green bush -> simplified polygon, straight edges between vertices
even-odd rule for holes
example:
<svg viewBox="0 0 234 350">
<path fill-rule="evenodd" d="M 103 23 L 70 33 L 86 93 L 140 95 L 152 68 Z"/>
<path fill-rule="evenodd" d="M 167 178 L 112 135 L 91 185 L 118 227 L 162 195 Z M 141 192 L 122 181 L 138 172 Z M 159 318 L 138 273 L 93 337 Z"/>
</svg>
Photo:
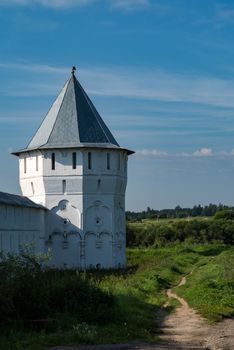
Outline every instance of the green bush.
<svg viewBox="0 0 234 350">
<path fill-rule="evenodd" d="M 223 210 L 219 211 L 214 215 L 214 219 L 234 219 L 234 211 L 229 209 L 230 210 Z"/>
<path fill-rule="evenodd" d="M 76 317 L 77 321 L 84 322 L 103 323 L 107 322 L 114 317 L 113 312 L 114 297 L 108 292 L 102 290 L 96 286 L 94 281 L 86 279 L 74 270 L 66 271 L 43 269 L 37 258 L 30 254 L 22 254 L 19 256 L 8 255 L 2 257 L 0 263 L 0 322 L 3 322 L 16 320 L 20 321 L 42 319 L 52 317 L 56 314 L 68 314 Z"/>
<path fill-rule="evenodd" d="M 214 219 L 198 219 L 186 220 L 180 219 L 167 221 L 154 221 L 139 223 L 127 223 L 127 247 L 159 247 L 174 243 L 186 242 L 189 243 L 217 243 L 234 244 L 234 220 L 230 219 L 230 217 L 226 218 L 220 218 L 218 214 L 223 212 L 218 212 Z"/>
</svg>

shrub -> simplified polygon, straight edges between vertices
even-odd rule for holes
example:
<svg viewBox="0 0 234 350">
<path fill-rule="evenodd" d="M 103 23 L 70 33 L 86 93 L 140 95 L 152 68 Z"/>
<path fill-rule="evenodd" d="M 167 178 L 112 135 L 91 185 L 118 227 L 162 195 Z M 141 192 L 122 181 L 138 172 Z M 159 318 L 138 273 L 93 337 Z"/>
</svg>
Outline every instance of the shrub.
<svg viewBox="0 0 234 350">
<path fill-rule="evenodd" d="M 159 221 L 151 222 L 150 224 L 146 222 L 142 223 L 132 223 L 127 225 L 127 246 L 130 247 L 158 247 L 167 245 L 173 243 L 184 242 L 184 241 L 192 243 L 203 243 L 218 242 L 228 244 L 234 244 L 234 220 L 230 220 L 231 214 L 226 211 L 220 211 L 214 219 L 204 220 L 192 219 L 194 220 L 185 220 L 181 219 L 172 221 L 161 222 Z M 229 218 L 221 218 L 224 212 Z"/>
<path fill-rule="evenodd" d="M 86 343 L 92 343 L 96 337 L 97 335 L 97 331 L 95 326 L 91 326 L 84 322 L 81 322 L 83 323 L 73 325 L 73 333 L 76 337 L 78 341 Z"/>
<path fill-rule="evenodd" d="M 233 210 L 220 210 L 222 211 L 218 211 L 214 216 L 214 218 L 215 220 L 220 219 L 232 219 L 233 221 L 234 217 L 234 213 Z"/>
<path fill-rule="evenodd" d="M 65 271 L 44 269 L 36 256 L 23 253 L 18 256 L 9 255 L 3 256 L 0 262 L 0 322 L 18 320 L 32 320 L 52 317 L 56 314 L 64 314 L 73 315 L 81 322 L 105 323 L 114 317 L 113 311 L 114 301 L 113 295 L 98 288 L 93 281 L 84 278 L 82 274 L 72 270 Z"/>
</svg>

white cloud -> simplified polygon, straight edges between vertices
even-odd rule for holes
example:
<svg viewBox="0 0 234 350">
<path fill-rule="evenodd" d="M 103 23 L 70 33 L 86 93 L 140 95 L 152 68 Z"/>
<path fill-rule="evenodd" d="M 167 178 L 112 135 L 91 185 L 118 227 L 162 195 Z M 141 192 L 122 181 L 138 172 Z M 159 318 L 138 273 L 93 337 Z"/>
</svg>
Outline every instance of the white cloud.
<svg viewBox="0 0 234 350">
<path fill-rule="evenodd" d="M 21 117 L 13 116 L 11 117 L 0 117 L 0 124 L 13 124 L 20 123 L 20 124 L 24 122 L 30 122 L 32 121 L 32 117 Z"/>
<path fill-rule="evenodd" d="M 167 152 L 156 149 L 151 149 L 153 150 L 147 149 L 141 149 L 143 150 L 139 150 L 135 152 L 139 155 L 146 156 L 154 156 L 159 157 L 164 156 L 168 156 L 168 153 Z"/>
<path fill-rule="evenodd" d="M 204 147 L 204 148 L 199 149 L 194 151 L 195 152 L 181 152 L 176 154 L 176 157 L 204 157 L 219 156 L 222 151 L 214 153 L 212 149 Z M 227 152 L 226 155 L 231 155 L 231 153 L 229 152 Z"/>
<path fill-rule="evenodd" d="M 96 0 L 35 0 L 35 2 L 42 5 L 46 7 L 61 8 L 65 8 L 78 6 L 82 6 L 87 5 L 94 2 Z"/>
<path fill-rule="evenodd" d="M 168 11 L 169 7 L 162 2 L 150 0 L 0 0 L 0 6 L 29 6 L 36 5 L 43 6 L 49 8 L 60 9 L 77 7 L 81 6 L 85 6 L 97 2 L 100 4 L 109 5 L 110 8 L 118 10 L 127 11 L 139 10 L 151 8 L 157 10 L 158 13 L 164 13 Z"/>
<path fill-rule="evenodd" d="M 6 6 L 17 5 L 21 6 L 32 5 L 40 5 L 45 7 L 56 8 L 66 8 L 87 5 L 94 2 L 96 0 L 0 0 L 0 6 L 2 5 Z"/>
<path fill-rule="evenodd" d="M 193 153 L 194 156 L 199 157 L 203 157 L 212 156 L 213 154 L 213 152 L 211 148 L 202 148 L 198 150 Z"/>
<path fill-rule="evenodd" d="M 102 69 L 98 68 L 84 69 L 80 69 L 80 76 L 87 84 L 90 93 L 97 95 L 113 96 L 138 99 L 154 100 L 166 102 L 183 102 L 198 104 L 204 104 L 216 106 L 230 107 L 234 107 L 234 84 L 233 80 L 226 80 L 214 77 L 208 77 L 192 75 L 170 73 L 159 69 L 135 69 L 114 67 L 111 69 Z"/>
<path fill-rule="evenodd" d="M 53 66 L 36 64 L 32 64 L 27 62 L 17 63 L 10 63 L 0 62 L 0 68 L 7 70 L 26 71 L 41 74 L 41 73 L 58 74 L 67 74 L 68 70 L 68 68 L 57 67 Z"/>
<path fill-rule="evenodd" d="M 225 20 L 229 20 L 233 21 L 234 19 L 234 10 L 233 8 L 231 9 L 223 9 L 218 12 L 218 17 L 221 19 Z"/>
<path fill-rule="evenodd" d="M 24 110 L 20 111 L 16 111 L 13 113 L 8 112 L 0 113 L 0 124 L 21 124 L 25 122 L 29 123 L 33 122 L 34 123 L 41 119 L 43 112 L 32 110 L 28 110 L 22 111 Z"/>
<path fill-rule="evenodd" d="M 216 153 L 217 156 L 225 156 L 223 157 L 230 156 L 234 156 L 234 149 L 233 149 L 229 151 L 226 150 L 222 150 Z"/>
<path fill-rule="evenodd" d="M 126 11 L 140 9 L 144 8 L 148 8 L 150 5 L 151 4 L 149 0 L 112 0 L 111 3 L 112 3 L 112 7 L 125 10 Z"/>
<path fill-rule="evenodd" d="M 124 67 L 114 67 L 104 68 L 100 67 L 82 68 L 78 67 L 77 76 L 80 79 L 88 93 L 95 95 L 126 98 L 142 100 L 151 100 L 165 102 L 177 102 L 209 105 L 234 108 L 234 81 L 231 79 L 222 79 L 214 77 L 207 77 L 195 75 L 171 73 L 160 69 L 144 69 Z M 25 96 L 34 94 L 49 95 L 56 91 L 55 86 L 58 82 L 58 77 L 62 78 L 69 77 L 70 68 L 42 65 L 22 63 L 8 63 L 0 62 L 0 69 L 9 69 L 17 71 L 23 70 L 28 72 L 24 77 L 24 85 L 23 87 L 21 79 L 17 80 L 17 75 L 14 76 L 14 82 L 15 88 L 11 85 L 6 83 L 4 87 L 7 95 L 14 95 L 23 91 Z M 40 79 L 32 78 L 31 73 L 37 74 Z M 54 74 L 53 78 L 48 78 L 48 74 Z M 46 90 L 44 82 L 46 83 Z"/>
<path fill-rule="evenodd" d="M 25 5 L 29 3 L 29 0 L 0 0 L 0 5 Z"/>
<path fill-rule="evenodd" d="M 210 157 L 233 157 L 234 155 L 234 149 L 227 151 L 223 150 L 214 152 L 211 148 L 202 148 L 192 152 L 188 152 L 170 153 L 162 150 L 154 149 L 144 149 L 136 151 L 136 155 L 147 157 L 167 157 L 174 158 L 172 157 L 183 158 L 194 158 L 199 157 L 203 158 Z"/>
<path fill-rule="evenodd" d="M 159 157 L 163 156 L 176 157 L 205 157 L 212 156 L 214 155 L 211 148 L 202 148 L 200 149 L 195 151 L 191 153 L 187 152 L 173 153 L 169 153 L 165 151 L 152 149 L 153 150 L 147 149 L 140 150 L 136 152 L 138 155 L 147 156 L 152 156 Z"/>
<path fill-rule="evenodd" d="M 104 2 L 104 0 L 100 1 L 101 0 L 0 0 L 0 6 L 7 6 L 16 5 L 21 6 L 40 5 L 45 7 L 54 8 L 66 8 L 82 6 L 88 5 L 97 1 Z M 106 0 L 105 2 L 111 4 L 109 5 L 113 8 L 129 11 L 130 10 L 140 9 L 145 8 L 150 6 L 150 0 Z"/>
<path fill-rule="evenodd" d="M 222 4 L 220 3 L 215 5 L 215 17 L 216 21 L 223 22 L 233 22 L 234 20 L 234 9 L 233 5 Z"/>
</svg>

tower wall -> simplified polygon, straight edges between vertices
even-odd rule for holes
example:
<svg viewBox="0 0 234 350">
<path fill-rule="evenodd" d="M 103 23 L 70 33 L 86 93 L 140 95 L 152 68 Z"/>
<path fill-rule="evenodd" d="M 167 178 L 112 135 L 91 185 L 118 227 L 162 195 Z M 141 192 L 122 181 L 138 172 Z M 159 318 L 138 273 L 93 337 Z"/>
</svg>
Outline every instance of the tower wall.
<svg viewBox="0 0 234 350">
<path fill-rule="evenodd" d="M 92 268 L 103 267 L 107 268 L 125 266 L 125 194 L 127 179 L 127 151 L 119 149 L 83 148 L 85 149 L 76 149 L 44 150 L 24 153 L 20 155 L 20 183 L 23 195 L 28 197 L 36 203 L 44 205 L 50 210 L 47 221 L 47 236 L 46 245 L 54 252 L 51 264 L 60 267 L 71 267 Z M 76 162 L 74 163 L 74 152 Z"/>
</svg>

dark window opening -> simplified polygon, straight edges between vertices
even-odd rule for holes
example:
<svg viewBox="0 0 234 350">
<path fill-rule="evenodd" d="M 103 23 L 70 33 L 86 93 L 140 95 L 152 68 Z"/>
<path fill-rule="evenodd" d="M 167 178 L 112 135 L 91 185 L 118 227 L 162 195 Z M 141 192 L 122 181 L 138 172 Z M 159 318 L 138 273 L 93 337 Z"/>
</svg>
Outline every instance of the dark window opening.
<svg viewBox="0 0 234 350">
<path fill-rule="evenodd" d="M 118 157 L 118 170 L 120 170 L 121 166 L 121 156 L 119 152 Z"/>
<path fill-rule="evenodd" d="M 62 180 L 62 186 L 63 194 L 67 193 L 66 192 L 66 180 Z"/>
<path fill-rule="evenodd" d="M 88 152 L 88 169 L 92 169 L 92 156 L 91 152 Z"/>
<path fill-rule="evenodd" d="M 36 155 L 36 171 L 38 171 L 38 155 Z"/>
<path fill-rule="evenodd" d="M 55 153 L 52 153 L 51 162 L 51 169 L 54 170 L 55 170 Z"/>
<path fill-rule="evenodd" d="M 24 173 L 26 173 L 27 169 L 26 157 L 24 157 Z"/>
<path fill-rule="evenodd" d="M 107 169 L 110 170 L 110 155 L 111 154 L 107 153 Z"/>
<path fill-rule="evenodd" d="M 127 156 L 125 153 L 124 160 L 124 169 L 126 172 L 127 168 Z"/>
<path fill-rule="evenodd" d="M 72 168 L 75 169 L 76 169 L 76 165 L 77 161 L 76 152 L 73 152 L 72 155 Z"/>
<path fill-rule="evenodd" d="M 33 182 L 31 182 L 32 195 L 33 194 L 34 196 L 35 191 Z"/>
</svg>

